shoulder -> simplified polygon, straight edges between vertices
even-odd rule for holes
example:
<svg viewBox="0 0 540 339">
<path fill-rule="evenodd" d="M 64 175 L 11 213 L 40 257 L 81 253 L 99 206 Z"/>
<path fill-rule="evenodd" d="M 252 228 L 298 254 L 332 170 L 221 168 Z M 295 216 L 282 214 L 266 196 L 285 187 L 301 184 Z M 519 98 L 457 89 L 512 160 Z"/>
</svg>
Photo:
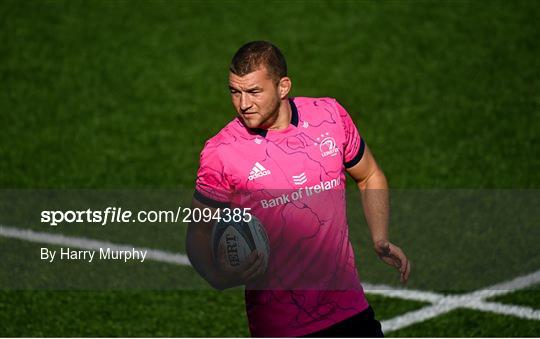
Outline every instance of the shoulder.
<svg viewBox="0 0 540 339">
<path fill-rule="evenodd" d="M 296 97 L 292 99 L 297 108 L 300 120 L 307 121 L 311 124 L 317 125 L 324 124 L 336 124 L 342 120 L 342 111 L 344 110 L 335 98 L 329 97 L 320 97 L 316 98 L 308 97 Z"/>
<path fill-rule="evenodd" d="M 329 115 L 334 118 L 340 115 L 340 108 L 343 109 L 336 99 L 331 97 L 319 97 L 315 98 L 311 97 L 293 97 L 292 100 L 297 108 L 300 115 L 304 117 L 305 120 L 313 119 L 317 120 L 317 119 L 325 116 L 328 117 Z"/>
<path fill-rule="evenodd" d="M 217 133 L 213 136 L 206 140 L 202 153 L 203 152 L 220 148 L 225 146 L 234 144 L 238 139 L 240 137 L 239 132 L 239 127 L 237 126 L 239 123 L 237 119 L 233 119 Z"/>
<path fill-rule="evenodd" d="M 316 97 L 318 98 L 310 97 L 293 97 L 292 99 L 295 104 L 298 108 L 302 107 L 305 109 L 311 109 L 328 108 L 337 109 L 337 99 L 330 97 Z"/>
<path fill-rule="evenodd" d="M 200 154 L 201 163 L 211 163 L 227 167 L 227 165 L 235 162 L 242 157 L 244 153 L 249 152 L 253 146 L 254 142 L 253 141 L 257 138 L 257 134 L 250 134 L 240 121 L 236 118 L 231 121 L 216 134 L 207 140 Z"/>
</svg>

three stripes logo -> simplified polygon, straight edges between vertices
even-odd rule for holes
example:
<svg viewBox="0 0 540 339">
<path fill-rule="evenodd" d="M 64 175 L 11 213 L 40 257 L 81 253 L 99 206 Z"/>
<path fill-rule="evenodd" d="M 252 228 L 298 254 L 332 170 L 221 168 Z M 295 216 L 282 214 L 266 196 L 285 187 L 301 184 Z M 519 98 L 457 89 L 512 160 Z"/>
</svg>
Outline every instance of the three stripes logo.
<svg viewBox="0 0 540 339">
<path fill-rule="evenodd" d="M 270 170 L 268 170 L 258 162 L 256 162 L 249 174 L 248 179 L 251 181 L 257 178 L 271 174 Z"/>
<path fill-rule="evenodd" d="M 298 175 L 294 175 L 292 176 L 294 184 L 297 185 L 301 185 L 307 182 L 307 178 L 305 174 L 305 172 L 302 173 Z"/>
</svg>

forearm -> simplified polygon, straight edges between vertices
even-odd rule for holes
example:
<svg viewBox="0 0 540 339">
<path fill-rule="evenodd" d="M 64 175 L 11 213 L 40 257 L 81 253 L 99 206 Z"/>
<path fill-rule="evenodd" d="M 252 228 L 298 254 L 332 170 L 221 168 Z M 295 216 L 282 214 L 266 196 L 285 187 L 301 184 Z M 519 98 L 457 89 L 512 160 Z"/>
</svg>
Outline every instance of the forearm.
<svg viewBox="0 0 540 339">
<path fill-rule="evenodd" d="M 361 192 L 363 209 L 370 231 L 373 243 L 374 244 L 382 240 L 387 241 L 388 237 L 389 211 L 389 195 L 388 186 L 386 178 L 381 170 L 379 168 L 364 180 L 357 183 Z"/>
<path fill-rule="evenodd" d="M 210 240 L 209 236 L 201 229 L 208 227 L 207 225 L 189 224 L 186 237 L 186 252 L 193 268 L 213 287 L 217 288 L 217 283 L 213 266 L 213 260 L 211 255 Z"/>
<path fill-rule="evenodd" d="M 207 233 L 203 229 L 211 226 L 203 224 L 189 224 L 186 240 L 186 249 L 189 260 L 196 271 L 215 289 L 221 290 L 237 286 L 241 284 L 240 281 L 229 279 L 234 277 L 228 277 L 220 272 L 213 259 L 210 246 L 211 242 L 210 238 Z"/>
<path fill-rule="evenodd" d="M 211 237 L 213 226 L 213 222 L 201 222 L 197 223 L 190 223 L 187 230 L 186 241 L 186 250 L 189 260 L 194 268 L 212 287 L 221 290 L 240 285 L 240 282 L 235 279 L 237 277 L 228 277 L 219 270 L 212 255 L 211 241 Z M 210 208 L 194 201 L 191 208 Z"/>
</svg>

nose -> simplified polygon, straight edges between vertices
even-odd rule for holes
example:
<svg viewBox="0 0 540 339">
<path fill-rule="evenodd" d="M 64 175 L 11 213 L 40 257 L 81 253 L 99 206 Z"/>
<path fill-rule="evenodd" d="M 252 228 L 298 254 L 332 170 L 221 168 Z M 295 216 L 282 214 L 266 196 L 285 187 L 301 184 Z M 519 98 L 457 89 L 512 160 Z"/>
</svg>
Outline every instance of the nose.
<svg viewBox="0 0 540 339">
<path fill-rule="evenodd" d="M 252 105 L 252 103 L 250 99 L 248 94 L 244 93 L 241 94 L 240 103 L 240 107 L 242 111 L 245 111 L 249 109 Z"/>
</svg>

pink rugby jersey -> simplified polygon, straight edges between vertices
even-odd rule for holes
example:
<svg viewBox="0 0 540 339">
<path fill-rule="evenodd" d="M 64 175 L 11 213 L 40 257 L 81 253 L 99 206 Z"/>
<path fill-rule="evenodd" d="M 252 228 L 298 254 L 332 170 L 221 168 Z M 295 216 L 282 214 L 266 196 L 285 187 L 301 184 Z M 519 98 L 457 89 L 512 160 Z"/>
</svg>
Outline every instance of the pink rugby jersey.
<svg viewBox="0 0 540 339">
<path fill-rule="evenodd" d="M 356 268 L 354 254 L 348 235 L 345 194 L 345 169 L 359 163 L 364 151 L 364 143 L 348 113 L 334 98 L 290 98 L 292 113 L 291 122 L 287 128 L 280 130 L 255 130 L 246 128 L 237 117 L 206 143 L 201 155 L 194 198 L 211 207 L 248 207 L 264 226 L 269 237 L 270 249 L 268 268 L 263 280 L 255 286 L 246 286 L 245 299 L 250 331 L 253 336 L 289 337 L 300 336 L 321 330 L 368 308 Z"/>
</svg>

